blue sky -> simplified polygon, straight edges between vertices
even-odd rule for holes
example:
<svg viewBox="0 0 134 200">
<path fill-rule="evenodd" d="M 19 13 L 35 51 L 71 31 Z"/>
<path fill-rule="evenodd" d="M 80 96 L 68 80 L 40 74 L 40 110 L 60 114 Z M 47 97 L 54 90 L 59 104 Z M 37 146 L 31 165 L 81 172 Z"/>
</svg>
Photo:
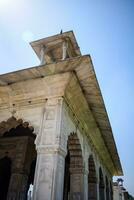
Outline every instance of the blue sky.
<svg viewBox="0 0 134 200">
<path fill-rule="evenodd" d="M 124 172 L 124 185 L 130 193 L 134 195 L 134 149 L 134 125 L 133 127 L 134 119 L 134 37 L 134 0 L 0 0 L 0 74 L 25 68 L 38 65 L 39 61 L 29 45 L 30 41 L 53 35 L 59 33 L 62 28 L 64 31 L 73 30 L 80 46 L 82 54 L 90 54 L 92 58 L 99 83 L 101 88 L 105 103 L 109 116 Z"/>
</svg>

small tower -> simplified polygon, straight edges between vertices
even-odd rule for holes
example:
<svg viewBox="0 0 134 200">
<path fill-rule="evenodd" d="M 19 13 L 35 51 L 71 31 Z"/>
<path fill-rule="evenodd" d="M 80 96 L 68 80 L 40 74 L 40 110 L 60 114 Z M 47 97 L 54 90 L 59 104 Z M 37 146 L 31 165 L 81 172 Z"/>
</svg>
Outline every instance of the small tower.
<svg viewBox="0 0 134 200">
<path fill-rule="evenodd" d="M 75 37 L 73 31 L 68 31 L 70 32 L 67 32 L 50 37 L 45 38 L 40 40 L 34 41 L 30 43 L 35 52 L 40 60 L 40 65 L 49 64 L 54 62 L 58 62 L 61 60 L 65 60 L 65 59 L 74 57 L 82 55 L 81 54 L 81 53 Z"/>
</svg>

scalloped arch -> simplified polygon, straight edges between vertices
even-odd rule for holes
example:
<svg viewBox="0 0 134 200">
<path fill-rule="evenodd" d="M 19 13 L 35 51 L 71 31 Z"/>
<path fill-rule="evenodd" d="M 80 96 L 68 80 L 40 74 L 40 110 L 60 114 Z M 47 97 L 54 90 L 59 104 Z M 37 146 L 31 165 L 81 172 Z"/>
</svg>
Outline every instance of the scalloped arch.
<svg viewBox="0 0 134 200">
<path fill-rule="evenodd" d="M 33 126 L 31 126 L 30 127 L 29 122 L 25 122 L 21 119 L 17 119 L 14 117 L 9 118 L 7 121 L 2 121 L 0 124 L 0 137 L 2 137 L 5 132 L 9 131 L 13 128 L 15 128 L 20 125 L 21 125 L 25 128 L 29 128 L 33 133 L 34 129 Z"/>
</svg>

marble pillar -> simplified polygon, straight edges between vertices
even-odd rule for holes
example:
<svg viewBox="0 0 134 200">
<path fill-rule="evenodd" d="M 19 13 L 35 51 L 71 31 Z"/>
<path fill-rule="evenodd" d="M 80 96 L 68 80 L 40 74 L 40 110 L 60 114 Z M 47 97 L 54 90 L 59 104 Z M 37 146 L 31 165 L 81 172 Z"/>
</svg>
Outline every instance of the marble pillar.
<svg viewBox="0 0 134 200">
<path fill-rule="evenodd" d="M 71 169 L 70 172 L 70 181 L 71 179 L 70 184 L 70 198 L 68 199 L 73 200 L 81 200 L 85 199 L 84 196 L 84 171 L 82 168 L 81 170 L 79 169 L 80 170 L 74 169 L 75 170 Z"/>
<path fill-rule="evenodd" d="M 50 98 L 52 99 L 48 99 L 46 103 L 45 108 L 42 114 L 42 118 L 40 127 L 40 131 L 37 137 L 35 142 L 37 151 L 37 163 L 36 165 L 35 176 L 33 194 L 33 200 L 62 200 L 63 198 L 64 173 L 65 157 L 66 153 L 61 146 L 61 126 L 62 116 L 61 118 L 62 110 L 62 105 L 63 99 L 61 98 Z"/>
</svg>

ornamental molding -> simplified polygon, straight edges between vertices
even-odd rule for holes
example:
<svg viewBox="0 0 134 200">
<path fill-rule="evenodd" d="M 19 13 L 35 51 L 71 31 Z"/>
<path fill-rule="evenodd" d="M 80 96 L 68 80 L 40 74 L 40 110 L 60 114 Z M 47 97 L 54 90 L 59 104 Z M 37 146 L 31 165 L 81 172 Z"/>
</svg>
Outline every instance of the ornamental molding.
<svg viewBox="0 0 134 200">
<path fill-rule="evenodd" d="M 59 146 L 55 146 L 41 145 L 37 145 L 36 148 L 38 154 L 59 154 L 63 156 L 64 158 L 66 156 L 67 152 Z"/>
<path fill-rule="evenodd" d="M 13 116 L 11 117 L 6 121 L 2 121 L 0 124 L 0 137 L 2 137 L 4 133 L 9 131 L 13 128 L 15 128 L 20 125 L 21 125 L 25 128 L 29 128 L 33 133 L 34 129 L 33 126 L 30 126 L 29 122 L 25 122 L 21 119 L 17 119 Z"/>
</svg>

